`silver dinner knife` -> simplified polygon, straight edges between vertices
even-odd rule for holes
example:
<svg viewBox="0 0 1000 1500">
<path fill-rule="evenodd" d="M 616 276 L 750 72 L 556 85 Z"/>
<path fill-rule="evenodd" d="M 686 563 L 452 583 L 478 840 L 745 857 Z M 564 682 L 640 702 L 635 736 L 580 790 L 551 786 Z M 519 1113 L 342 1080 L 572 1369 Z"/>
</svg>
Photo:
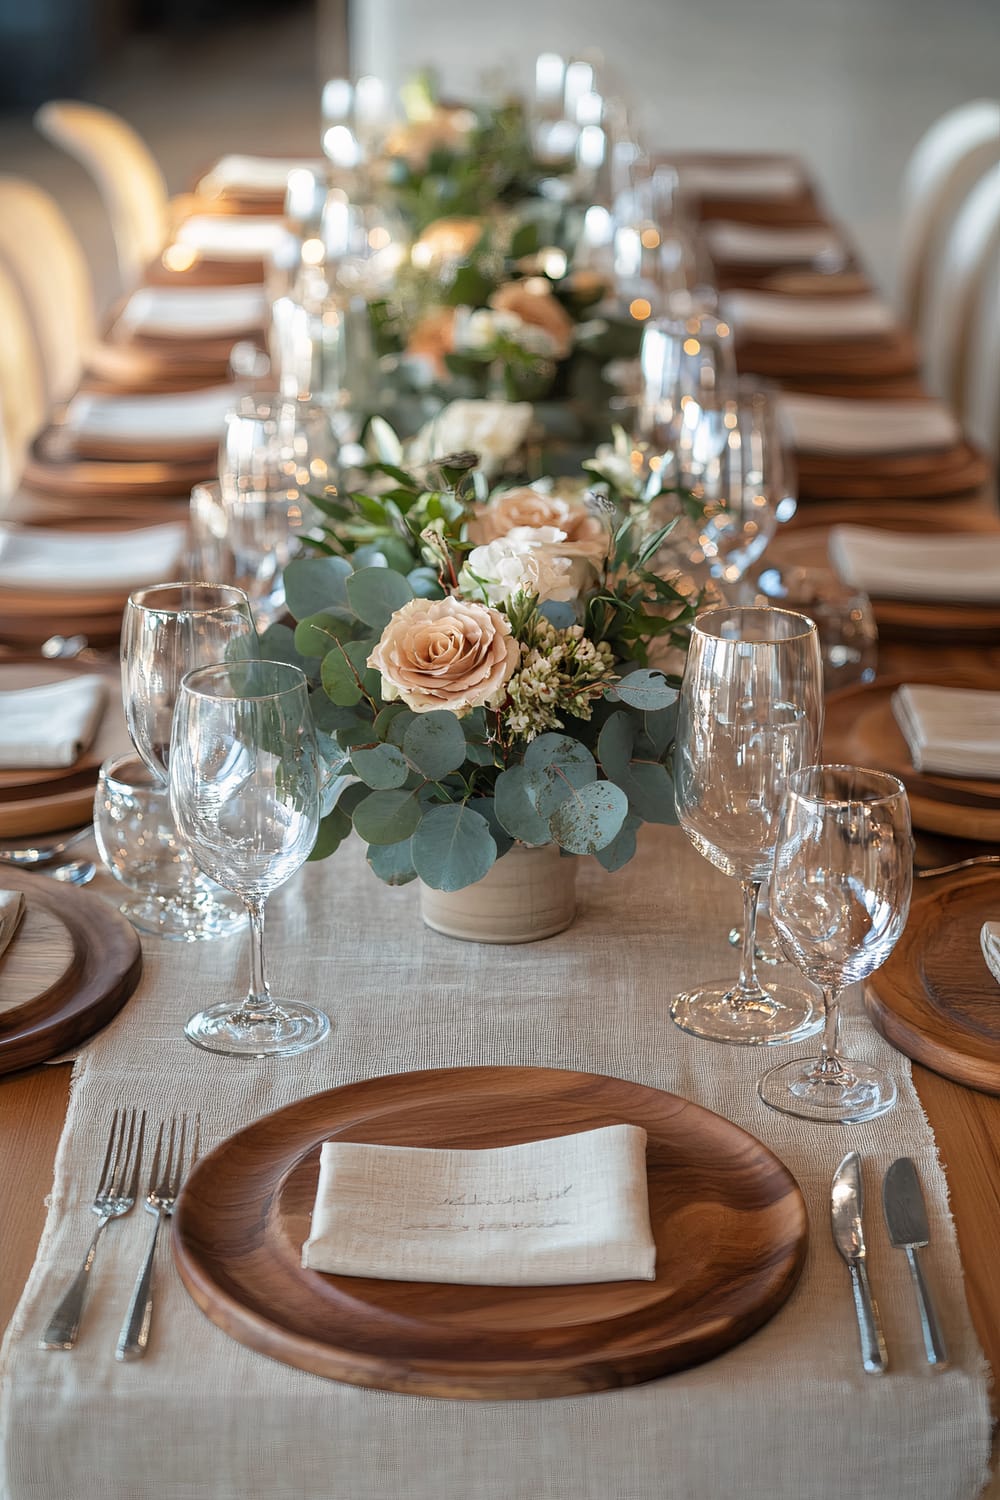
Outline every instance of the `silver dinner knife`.
<svg viewBox="0 0 1000 1500">
<path fill-rule="evenodd" d="M 890 1239 L 894 1247 L 906 1251 L 918 1306 L 927 1362 L 933 1366 L 942 1367 L 947 1364 L 947 1350 L 933 1303 L 923 1276 L 916 1251 L 929 1243 L 929 1228 L 923 1193 L 914 1163 L 908 1158 L 900 1158 L 893 1162 L 886 1173 L 883 1185 L 883 1206 Z"/>
<path fill-rule="evenodd" d="M 852 1151 L 841 1162 L 834 1176 L 831 1195 L 831 1220 L 834 1242 L 850 1272 L 864 1368 L 868 1373 L 881 1374 L 887 1366 L 886 1347 L 877 1309 L 872 1296 L 866 1265 L 866 1251 L 862 1221 L 863 1207 L 863 1187 L 860 1156 Z"/>
</svg>

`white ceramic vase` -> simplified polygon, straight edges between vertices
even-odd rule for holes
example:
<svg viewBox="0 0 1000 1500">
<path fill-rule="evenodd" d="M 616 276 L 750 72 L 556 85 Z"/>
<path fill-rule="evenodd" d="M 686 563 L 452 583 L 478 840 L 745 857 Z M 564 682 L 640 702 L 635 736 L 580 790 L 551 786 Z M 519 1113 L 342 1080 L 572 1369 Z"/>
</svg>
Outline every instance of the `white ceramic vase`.
<svg viewBox="0 0 1000 1500">
<path fill-rule="evenodd" d="M 566 929 L 574 920 L 576 909 L 576 858 L 562 856 L 557 845 L 551 844 L 539 847 L 516 845 L 500 858 L 482 880 L 455 892 L 441 892 L 420 883 L 421 914 L 426 925 L 447 936 L 475 942 L 505 944 L 530 942 L 550 937 Z"/>
</svg>

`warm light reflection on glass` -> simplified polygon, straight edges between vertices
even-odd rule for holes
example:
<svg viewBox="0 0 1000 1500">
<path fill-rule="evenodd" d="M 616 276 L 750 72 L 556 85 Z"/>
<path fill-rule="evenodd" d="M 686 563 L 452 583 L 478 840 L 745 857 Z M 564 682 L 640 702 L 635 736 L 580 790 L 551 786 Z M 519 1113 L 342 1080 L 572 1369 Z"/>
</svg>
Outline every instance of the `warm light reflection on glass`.
<svg viewBox="0 0 1000 1500">
<path fill-rule="evenodd" d="M 642 246 L 646 249 L 655 249 L 661 244 L 661 237 L 658 230 L 654 227 L 647 227 L 641 231 L 640 238 Z"/>
<path fill-rule="evenodd" d="M 376 251 L 384 249 L 391 243 L 391 236 L 388 230 L 383 226 L 375 226 L 368 233 L 368 243 L 371 249 Z"/>
<path fill-rule="evenodd" d="M 701 346 L 698 339 L 692 337 L 685 340 L 683 346 L 684 353 L 693 356 L 699 354 Z"/>
<path fill-rule="evenodd" d="M 306 265 L 317 266 L 322 265 L 325 254 L 325 248 L 322 240 L 317 238 L 312 238 L 304 240 L 301 247 L 301 259 Z"/>
<path fill-rule="evenodd" d="M 195 247 L 175 243 L 168 246 L 164 251 L 162 257 L 162 262 L 166 269 L 175 272 L 182 272 L 191 268 L 198 259 L 198 253 Z"/>
<path fill-rule="evenodd" d="M 640 322 L 649 318 L 652 310 L 650 302 L 644 298 L 637 298 L 632 300 L 629 306 L 629 311 L 632 317 Z"/>
</svg>

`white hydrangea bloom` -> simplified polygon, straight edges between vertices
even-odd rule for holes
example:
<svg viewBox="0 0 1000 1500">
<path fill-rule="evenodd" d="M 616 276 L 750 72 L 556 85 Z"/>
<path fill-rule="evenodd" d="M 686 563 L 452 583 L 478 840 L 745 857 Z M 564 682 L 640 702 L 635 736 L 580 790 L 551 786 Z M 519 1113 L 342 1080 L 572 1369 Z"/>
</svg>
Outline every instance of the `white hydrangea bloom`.
<svg viewBox="0 0 1000 1500">
<path fill-rule="evenodd" d="M 483 598 L 491 606 L 501 605 L 519 593 L 536 595 L 540 601 L 572 601 L 578 592 L 573 572 L 573 559 L 560 555 L 557 547 L 566 540 L 564 533 L 553 527 L 521 527 L 471 551 L 459 576 L 459 586 L 465 594 Z"/>
</svg>

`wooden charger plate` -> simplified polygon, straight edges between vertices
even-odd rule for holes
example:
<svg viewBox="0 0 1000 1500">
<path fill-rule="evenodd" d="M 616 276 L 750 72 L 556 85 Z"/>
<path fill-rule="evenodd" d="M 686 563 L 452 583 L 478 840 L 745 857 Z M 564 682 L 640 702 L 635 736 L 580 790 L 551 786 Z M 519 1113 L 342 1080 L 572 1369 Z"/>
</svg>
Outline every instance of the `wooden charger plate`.
<svg viewBox="0 0 1000 1500">
<path fill-rule="evenodd" d="M 978 840 L 1000 839 L 1000 782 L 979 778 L 944 777 L 915 770 L 904 738 L 893 716 L 890 697 L 903 679 L 880 679 L 873 683 L 847 687 L 830 694 L 826 701 L 823 753 L 827 761 L 874 767 L 896 775 L 907 789 L 914 825 L 931 831 Z M 951 676 L 950 686 L 993 687 L 993 681 L 985 677 L 961 679 Z"/>
<path fill-rule="evenodd" d="M 174 1251 L 183 1281 L 203 1312 L 234 1339 L 287 1364 L 350 1384 L 439 1397 L 478 1399 L 543 1398 L 632 1385 L 701 1362 L 742 1340 L 775 1313 L 793 1289 L 805 1260 L 806 1209 L 794 1177 L 759 1141 L 724 1119 L 677 1096 L 609 1077 L 548 1069 L 486 1067 L 418 1072 L 371 1079 L 305 1098 L 237 1133 L 200 1162 L 188 1180 L 174 1218 Z M 489 1148 L 618 1123 L 631 1122 L 647 1129 L 650 1216 L 657 1247 L 657 1280 L 554 1287 L 457 1286 L 332 1276 L 301 1268 L 301 1248 L 308 1235 L 322 1141 L 332 1139 L 439 1148 Z"/>
<path fill-rule="evenodd" d="M 117 671 L 108 673 L 108 703 L 93 743 L 74 765 L 57 770 L 24 768 L 1 773 L 13 780 L 0 782 L 0 839 L 28 838 L 91 820 L 99 767 L 105 759 L 128 748 L 129 743 L 122 710 Z M 102 675 L 100 669 L 73 662 L 22 662 L 0 661 L 0 692 L 36 686 L 82 674 Z M 1 883 L 7 867 L 1 867 Z"/>
<path fill-rule="evenodd" d="M 934 892 L 914 902 L 906 928 L 889 960 L 865 985 L 865 1004 L 874 1025 L 892 1044 L 910 1058 L 955 1081 L 991 1094 L 1000 1094 L 1000 987 L 989 971 L 979 945 L 982 923 L 1000 917 L 1000 875 L 990 871 L 947 877 Z"/>
<path fill-rule="evenodd" d="M 0 1075 L 44 1062 L 88 1038 L 118 1012 L 135 989 L 143 968 L 139 937 L 125 918 L 94 894 L 4 865 L 0 870 L 0 889 L 22 891 L 26 905 L 21 927 L 0 961 Z"/>
<path fill-rule="evenodd" d="M 131 459 L 103 460 L 82 458 L 74 452 L 65 429 L 51 426 L 34 441 L 20 481 L 25 488 L 63 496 L 104 498 L 110 494 L 174 495 L 191 489 L 192 485 L 205 478 L 208 472 L 204 458 L 160 460 Z"/>
<path fill-rule="evenodd" d="M 806 500 L 897 500 L 909 502 L 971 493 L 981 488 L 989 478 L 989 465 L 985 458 L 964 442 L 947 448 L 902 454 L 828 455 L 800 450 L 795 453 L 800 497 Z"/>
</svg>

